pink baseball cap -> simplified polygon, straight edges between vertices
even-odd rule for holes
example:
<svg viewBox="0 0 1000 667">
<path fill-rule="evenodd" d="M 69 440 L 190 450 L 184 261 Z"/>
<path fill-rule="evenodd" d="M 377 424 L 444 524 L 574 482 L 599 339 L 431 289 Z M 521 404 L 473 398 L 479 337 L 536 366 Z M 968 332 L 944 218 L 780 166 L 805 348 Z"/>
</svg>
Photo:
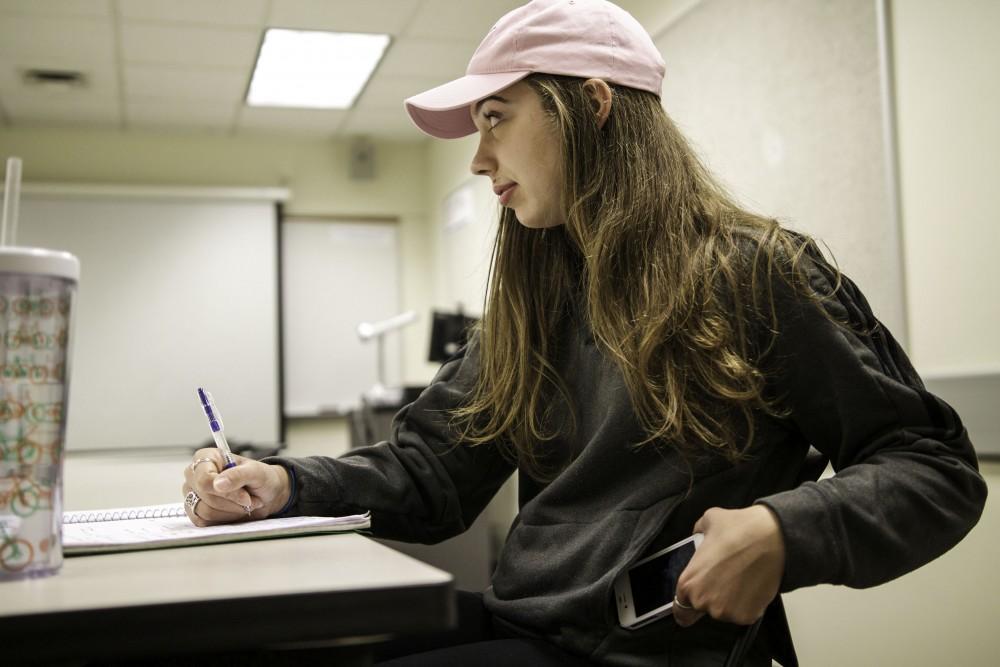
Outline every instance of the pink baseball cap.
<svg viewBox="0 0 1000 667">
<path fill-rule="evenodd" d="M 606 0 L 534 0 L 504 15 L 489 32 L 472 57 L 465 76 L 407 99 L 404 105 L 414 123 L 425 133 L 438 138 L 458 138 L 477 132 L 469 111 L 469 106 L 498 92 L 533 73 L 542 73 L 598 79 L 660 95 L 665 68 L 662 58 L 645 29 L 626 11 Z"/>
</svg>

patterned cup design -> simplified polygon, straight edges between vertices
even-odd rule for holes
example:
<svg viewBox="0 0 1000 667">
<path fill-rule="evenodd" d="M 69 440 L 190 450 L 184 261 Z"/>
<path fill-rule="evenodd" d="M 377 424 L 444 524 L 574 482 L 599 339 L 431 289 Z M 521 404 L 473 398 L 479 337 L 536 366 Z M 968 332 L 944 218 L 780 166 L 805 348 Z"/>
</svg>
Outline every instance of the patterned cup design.
<svg viewBox="0 0 1000 667">
<path fill-rule="evenodd" d="M 0 273 L 0 580 L 47 575 L 58 571 L 62 563 L 61 532 L 62 500 L 62 472 L 69 373 L 69 336 L 75 283 L 56 277 Z"/>
</svg>

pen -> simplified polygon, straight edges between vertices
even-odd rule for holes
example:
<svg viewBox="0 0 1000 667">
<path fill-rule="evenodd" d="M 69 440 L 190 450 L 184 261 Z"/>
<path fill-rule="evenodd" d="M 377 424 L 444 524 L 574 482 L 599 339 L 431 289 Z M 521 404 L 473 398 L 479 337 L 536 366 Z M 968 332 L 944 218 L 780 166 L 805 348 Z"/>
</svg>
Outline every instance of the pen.
<svg viewBox="0 0 1000 667">
<path fill-rule="evenodd" d="M 217 407 L 213 401 L 211 393 L 199 387 L 197 391 L 202 406 L 208 419 L 212 434 L 217 447 L 221 451 L 226 463 L 222 469 L 229 469 L 237 465 L 233 457 L 224 433 L 222 419 Z"/>
</svg>

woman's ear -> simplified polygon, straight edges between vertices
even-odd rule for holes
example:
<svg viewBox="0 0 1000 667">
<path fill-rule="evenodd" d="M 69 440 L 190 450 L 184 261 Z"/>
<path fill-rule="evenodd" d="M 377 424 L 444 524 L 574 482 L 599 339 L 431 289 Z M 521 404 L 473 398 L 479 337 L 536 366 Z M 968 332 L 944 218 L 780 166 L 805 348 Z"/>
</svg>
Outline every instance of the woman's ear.
<svg viewBox="0 0 1000 667">
<path fill-rule="evenodd" d="M 613 97 L 612 91 L 607 83 L 601 79 L 591 78 L 584 82 L 584 90 L 590 99 L 597 118 L 598 127 L 602 129 L 610 113 Z"/>
</svg>

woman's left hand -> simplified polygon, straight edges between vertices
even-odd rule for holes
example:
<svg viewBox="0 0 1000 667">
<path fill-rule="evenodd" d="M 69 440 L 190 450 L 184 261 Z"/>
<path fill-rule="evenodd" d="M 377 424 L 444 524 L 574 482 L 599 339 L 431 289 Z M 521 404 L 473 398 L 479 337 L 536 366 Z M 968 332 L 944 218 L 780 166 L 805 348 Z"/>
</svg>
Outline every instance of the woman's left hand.
<svg viewBox="0 0 1000 667">
<path fill-rule="evenodd" d="M 703 532 L 703 541 L 678 580 L 673 615 L 678 625 L 685 627 L 692 625 L 706 613 L 717 620 L 744 625 L 752 624 L 762 616 L 768 605 L 778 593 L 785 567 L 785 547 L 778 520 L 766 506 L 756 505 L 739 510 L 708 509 L 695 525 L 694 532 Z"/>
</svg>

